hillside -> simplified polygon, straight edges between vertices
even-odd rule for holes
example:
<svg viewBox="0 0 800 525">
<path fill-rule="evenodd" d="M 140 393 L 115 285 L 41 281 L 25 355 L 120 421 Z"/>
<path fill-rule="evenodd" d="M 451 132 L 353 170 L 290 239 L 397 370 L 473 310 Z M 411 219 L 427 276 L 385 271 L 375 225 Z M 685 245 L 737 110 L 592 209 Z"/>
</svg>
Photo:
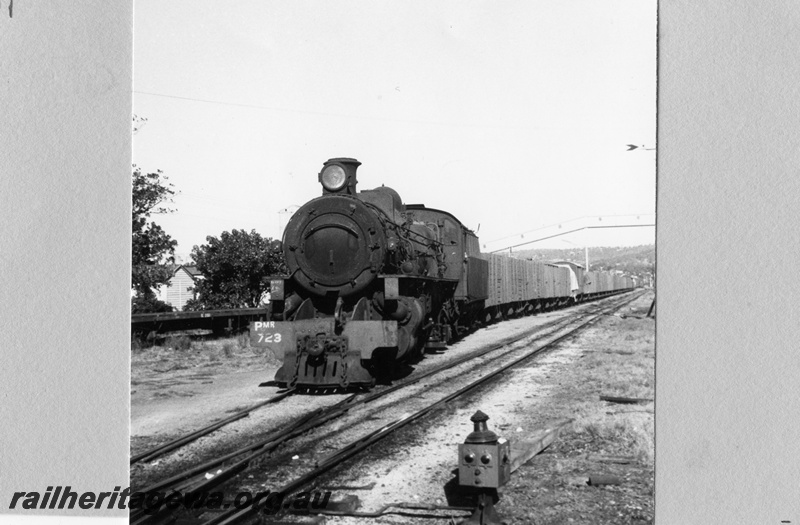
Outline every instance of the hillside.
<svg viewBox="0 0 800 525">
<path fill-rule="evenodd" d="M 591 270 L 620 270 L 628 274 L 641 277 L 655 272 L 655 244 L 630 247 L 589 247 L 589 261 Z M 515 257 L 539 261 L 568 260 L 584 265 L 585 253 L 583 249 L 575 248 L 568 249 L 533 249 L 514 252 L 513 256 Z"/>
</svg>

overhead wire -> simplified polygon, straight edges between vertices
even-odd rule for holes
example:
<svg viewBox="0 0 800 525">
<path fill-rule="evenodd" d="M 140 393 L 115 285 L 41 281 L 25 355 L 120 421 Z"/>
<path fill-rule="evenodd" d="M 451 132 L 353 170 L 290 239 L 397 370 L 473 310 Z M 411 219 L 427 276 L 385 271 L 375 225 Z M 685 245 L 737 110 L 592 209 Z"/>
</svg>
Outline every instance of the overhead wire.
<svg viewBox="0 0 800 525">
<path fill-rule="evenodd" d="M 531 125 L 520 126 L 508 125 L 463 123 L 407 119 L 336 113 L 289 108 L 256 104 L 242 103 L 173 95 L 136 90 L 132 93 L 143 95 L 219 105 L 293 113 L 331 117 L 379 121 L 454 127 L 508 129 L 524 130 L 533 129 L 541 130 L 546 129 L 554 129 L 553 126 L 546 127 Z"/>
</svg>

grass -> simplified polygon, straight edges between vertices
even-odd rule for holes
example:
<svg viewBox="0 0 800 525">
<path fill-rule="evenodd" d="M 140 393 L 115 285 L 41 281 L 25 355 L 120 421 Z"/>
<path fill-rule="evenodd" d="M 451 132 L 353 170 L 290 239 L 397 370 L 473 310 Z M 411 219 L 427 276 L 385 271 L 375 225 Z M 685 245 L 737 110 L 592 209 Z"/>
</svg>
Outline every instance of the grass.
<svg viewBox="0 0 800 525">
<path fill-rule="evenodd" d="M 203 371 L 214 374 L 246 369 L 254 370 L 278 363 L 271 351 L 250 345 L 249 334 L 245 333 L 233 337 L 211 340 L 192 338 L 187 335 L 174 335 L 153 344 L 149 342 L 131 341 L 131 362 L 132 380 L 134 384 L 143 380 L 162 378 L 177 374 L 196 374 Z"/>
<path fill-rule="evenodd" d="M 613 345 L 600 344 L 587 354 L 581 361 L 581 366 L 586 377 L 595 387 L 599 394 L 612 396 L 642 398 L 654 398 L 654 352 L 651 328 L 642 324 L 651 322 L 646 320 L 626 320 L 617 322 L 619 329 L 628 331 L 624 338 L 618 338 Z"/>
<path fill-rule="evenodd" d="M 231 359 L 234 355 L 235 350 L 238 346 L 238 341 L 234 340 L 235 341 L 228 341 L 222 344 L 222 352 L 224 356 Z"/>
<path fill-rule="evenodd" d="M 618 416 L 611 420 L 582 421 L 574 425 L 573 431 L 578 438 L 592 443 L 592 448 L 602 450 L 604 454 L 615 455 L 631 455 L 643 462 L 652 464 L 654 456 L 654 429 L 651 421 L 642 421 L 638 418 Z"/>
<path fill-rule="evenodd" d="M 612 341 L 600 333 L 586 346 L 584 357 L 579 360 L 581 384 L 586 386 L 579 395 L 585 400 L 585 410 L 576 410 L 572 436 L 579 442 L 588 443 L 591 449 L 604 454 L 634 456 L 642 462 L 652 464 L 654 455 L 653 403 L 629 405 L 613 405 L 599 400 L 600 395 L 635 398 L 654 399 L 655 380 L 654 367 L 654 344 L 652 319 L 621 319 L 612 317 L 607 320 L 616 332 Z M 603 409 L 597 410 L 598 404 L 602 404 Z"/>
<path fill-rule="evenodd" d="M 192 345 L 192 341 L 191 338 L 185 335 L 175 336 L 170 335 L 165 341 L 164 344 L 165 347 L 181 351 L 185 351 L 190 349 Z"/>
</svg>

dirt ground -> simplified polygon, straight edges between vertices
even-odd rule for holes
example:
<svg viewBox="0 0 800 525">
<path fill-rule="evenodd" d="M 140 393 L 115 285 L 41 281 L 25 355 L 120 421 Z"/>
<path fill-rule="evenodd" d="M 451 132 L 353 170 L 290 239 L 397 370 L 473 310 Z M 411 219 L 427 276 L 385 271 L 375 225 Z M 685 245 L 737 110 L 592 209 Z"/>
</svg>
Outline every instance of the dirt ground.
<svg viewBox="0 0 800 525">
<path fill-rule="evenodd" d="M 279 362 L 270 354 L 249 346 L 246 338 L 241 337 L 214 341 L 191 340 L 188 336 L 171 338 L 156 346 L 134 348 L 132 354 L 131 377 L 131 451 L 135 454 L 177 435 L 196 429 L 227 416 L 231 412 L 269 398 L 277 392 L 277 387 L 259 386 L 273 378 Z"/>
<path fill-rule="evenodd" d="M 490 386 L 373 447 L 369 456 L 345 470 L 332 472 L 321 484 L 333 489 L 335 499 L 350 495 L 358 496 L 362 510 L 375 510 L 389 502 L 448 504 L 447 484 L 453 485 L 457 446 L 473 428 L 469 418 L 478 408 L 490 415 L 489 428 L 511 440 L 543 428 L 550 422 L 566 418 L 575 420 L 550 447 L 513 473 L 509 484 L 501 489 L 497 510 L 506 523 L 554 524 L 567 523 L 653 523 L 653 404 L 615 404 L 599 400 L 600 395 L 653 399 L 654 387 L 654 320 L 645 317 L 653 297 L 650 292 L 614 316 L 608 316 L 541 359 L 509 373 L 501 383 Z M 272 356 L 250 347 L 244 338 L 211 342 L 175 340 L 162 347 L 133 350 L 131 452 L 137 453 L 181 433 L 192 430 L 275 394 L 278 388 L 262 385 L 272 378 L 279 362 Z M 327 518 L 327 523 L 450 523 L 450 519 L 416 520 L 390 515 L 375 519 Z M 231 430 L 226 440 L 241 436 L 259 424 L 260 415 Z M 616 477 L 620 484 L 591 486 L 586 481 L 599 474 Z M 488 327 L 486 334 L 498 336 L 525 319 Z M 335 402 L 324 398 L 314 402 Z M 373 487 L 362 491 L 352 487 Z M 262 416 L 273 419 L 275 413 Z"/>
</svg>

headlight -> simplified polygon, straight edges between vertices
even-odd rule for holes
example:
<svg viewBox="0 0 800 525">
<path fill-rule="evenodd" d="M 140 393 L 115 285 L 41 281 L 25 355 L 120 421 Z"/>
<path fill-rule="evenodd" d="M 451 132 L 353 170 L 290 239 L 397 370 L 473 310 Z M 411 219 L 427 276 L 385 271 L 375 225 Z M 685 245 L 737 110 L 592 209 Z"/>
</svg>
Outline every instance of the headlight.
<svg viewBox="0 0 800 525">
<path fill-rule="evenodd" d="M 337 191 L 343 188 L 346 182 L 347 177 L 344 169 L 338 165 L 328 165 L 323 171 L 321 175 L 321 182 L 325 189 L 329 191 Z"/>
</svg>

